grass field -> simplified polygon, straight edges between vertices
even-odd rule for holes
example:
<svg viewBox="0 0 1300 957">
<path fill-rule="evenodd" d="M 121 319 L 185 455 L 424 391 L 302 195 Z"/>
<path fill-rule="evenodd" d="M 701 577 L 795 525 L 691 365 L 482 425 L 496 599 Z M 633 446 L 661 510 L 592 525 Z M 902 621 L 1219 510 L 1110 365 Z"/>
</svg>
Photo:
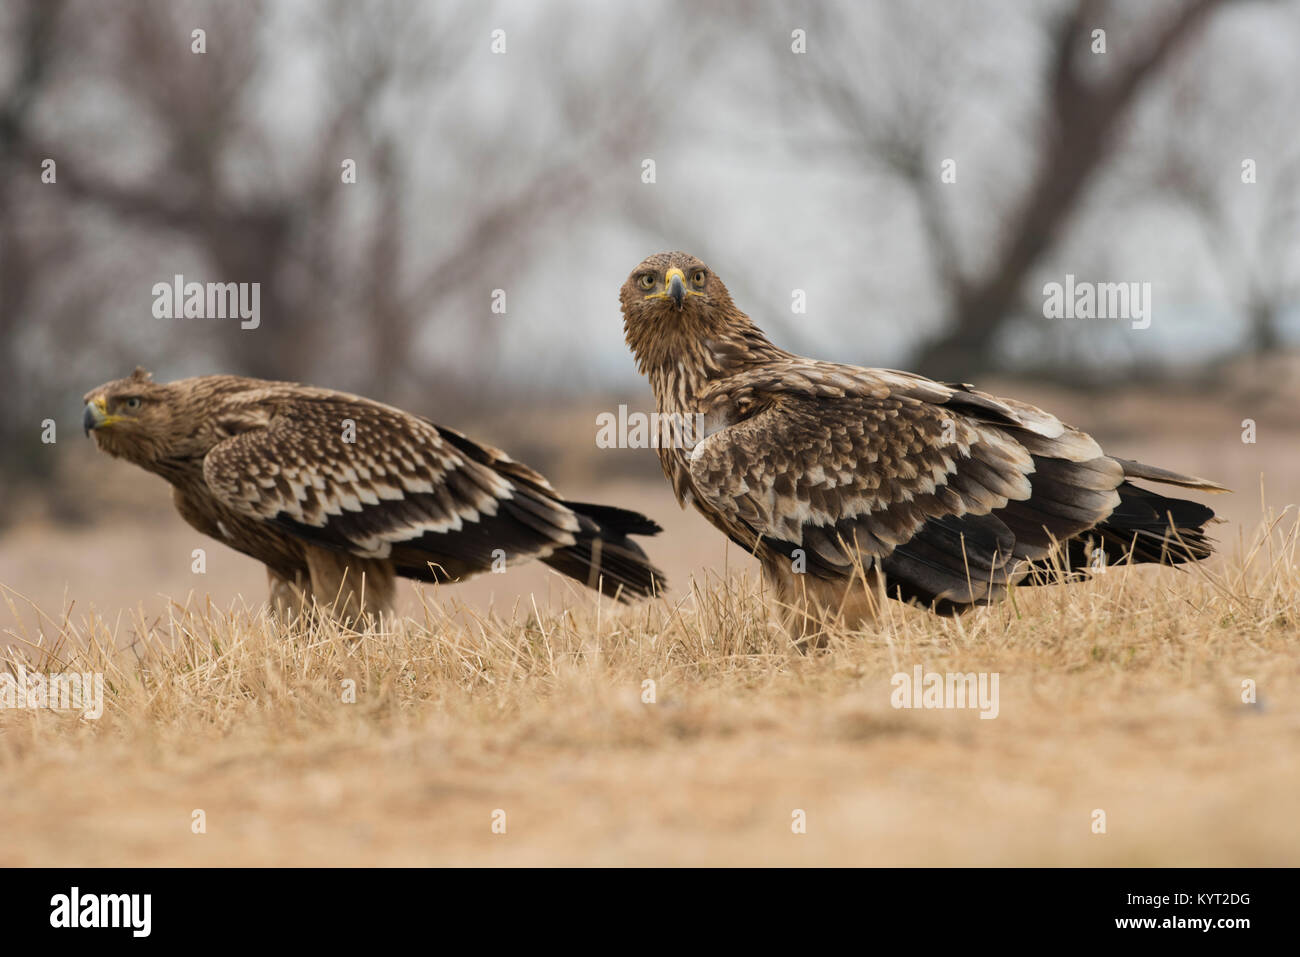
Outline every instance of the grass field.
<svg viewBox="0 0 1300 957">
<path fill-rule="evenodd" d="M 0 709 L 0 787 L 7 812 L 0 865 L 747 864 L 845 865 L 1090 864 L 1299 864 L 1300 732 L 1300 561 L 1295 507 L 1260 516 L 1259 462 L 1239 450 L 1233 408 L 1218 423 L 1173 416 L 1144 442 L 1151 461 L 1235 483 L 1240 494 L 1212 501 L 1232 519 L 1217 530 L 1224 555 L 1196 570 L 1113 569 L 1080 586 L 1016 590 L 1013 601 L 947 620 L 894 604 L 871 632 L 835 632 L 823 652 L 806 656 L 788 645 L 749 561 L 693 515 L 676 511 L 663 484 L 630 479 L 574 490 L 648 511 L 668 527 L 650 546 L 675 585 L 666 599 L 617 608 L 534 568 L 405 596 L 401 619 L 354 634 L 320 623 L 284 629 L 261 610 L 265 583 L 255 563 L 198 538 L 166 511 L 165 493 L 123 467 L 77 449 L 78 462 L 135 485 L 103 494 L 126 503 L 88 527 L 60 527 L 39 516 L 9 531 L 0 553 L 4 653 L 13 669 L 104 672 L 107 704 L 99 721 L 55 710 Z M 997 672 L 1001 690 L 996 720 L 969 710 L 902 710 L 891 707 L 891 676 L 921 666 L 928 672 Z M 1288 474 L 1294 441 L 1274 444 L 1270 469 Z M 190 548 L 211 548 L 201 585 L 189 571 Z M 1242 702 L 1244 680 L 1255 682 L 1256 702 Z M 194 811 L 204 812 L 205 833 L 193 833 Z M 1105 811 L 1105 833 L 1094 833 L 1095 811 Z M 807 833 L 792 832 L 799 811 Z"/>
</svg>

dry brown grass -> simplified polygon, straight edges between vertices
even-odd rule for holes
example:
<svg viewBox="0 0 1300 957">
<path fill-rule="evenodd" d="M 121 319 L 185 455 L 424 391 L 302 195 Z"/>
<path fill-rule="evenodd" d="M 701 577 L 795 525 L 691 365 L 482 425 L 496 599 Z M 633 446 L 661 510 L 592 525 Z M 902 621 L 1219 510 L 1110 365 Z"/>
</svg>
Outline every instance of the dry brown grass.
<svg viewBox="0 0 1300 957">
<path fill-rule="evenodd" d="M 99 722 L 51 711 L 0 710 L 0 779 L 8 819 L 0 864 L 212 864 L 1300 864 L 1300 832 L 1293 822 L 1300 781 L 1300 669 L 1295 652 L 1300 596 L 1296 522 L 1288 513 L 1226 559 L 1193 572 L 1118 568 L 1080 586 L 1017 590 L 1012 601 L 952 621 L 897 606 L 870 633 L 836 632 L 823 653 L 804 656 L 790 646 L 749 573 L 684 584 L 670 598 L 621 609 L 576 594 L 558 607 L 524 602 L 508 613 L 486 613 L 443 593 L 426 594 L 413 615 L 353 634 L 322 623 L 283 628 L 255 605 L 221 609 L 201 600 L 107 621 L 96 614 L 47 617 L 9 591 L 8 659 L 34 671 L 103 671 L 111 690 Z M 893 710 L 889 677 L 919 664 L 934 672 L 1000 672 L 1000 716 L 982 721 L 974 711 Z M 1259 705 L 1240 701 L 1245 677 L 1258 683 Z M 791 834 L 793 810 L 807 812 L 808 833 Z M 1106 810 L 1108 833 L 1093 835 L 1091 813 Z M 207 833 L 191 834 L 192 810 L 206 812 Z M 494 810 L 506 811 L 506 834 L 490 829 Z M 644 680 L 656 682 L 656 703 L 642 703 Z M 356 682 L 356 704 L 341 700 L 347 679 Z"/>
</svg>

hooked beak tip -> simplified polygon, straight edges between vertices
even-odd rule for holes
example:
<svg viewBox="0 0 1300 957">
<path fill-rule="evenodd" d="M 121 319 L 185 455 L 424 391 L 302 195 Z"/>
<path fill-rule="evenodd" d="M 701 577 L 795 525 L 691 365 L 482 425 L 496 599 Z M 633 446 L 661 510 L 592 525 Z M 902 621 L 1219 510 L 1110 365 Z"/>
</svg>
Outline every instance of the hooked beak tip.
<svg viewBox="0 0 1300 957">
<path fill-rule="evenodd" d="M 685 287 L 680 277 L 674 276 L 670 284 L 669 294 L 679 309 L 682 307 L 685 296 Z"/>
<path fill-rule="evenodd" d="M 83 427 L 84 433 L 88 438 L 91 432 L 95 430 L 103 421 L 103 417 L 101 412 L 94 403 L 87 403 L 83 413 Z"/>
</svg>

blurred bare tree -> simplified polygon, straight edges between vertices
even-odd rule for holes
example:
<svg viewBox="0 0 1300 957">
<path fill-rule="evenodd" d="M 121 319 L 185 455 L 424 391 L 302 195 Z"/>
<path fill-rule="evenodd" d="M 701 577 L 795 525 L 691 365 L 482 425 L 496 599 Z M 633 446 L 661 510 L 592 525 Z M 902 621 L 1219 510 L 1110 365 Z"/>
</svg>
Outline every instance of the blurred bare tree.
<svg viewBox="0 0 1300 957">
<path fill-rule="evenodd" d="M 72 253 L 66 243 L 71 225 L 71 210 L 49 203 L 41 193 L 40 166 L 26 167 L 29 124 L 38 99 L 51 83 L 57 52 L 57 25 L 63 3 L 32 1 L 8 7 L 4 23 L 5 53 L 2 60 L 10 65 L 0 85 L 0 355 L 0 402 L 9 412 L 0 418 L 0 482 L 11 483 L 17 474 L 42 475 L 50 471 L 50 458 L 41 454 L 39 423 L 52 413 L 33 400 L 40 395 L 38 368 L 17 361 L 24 319 L 35 310 L 40 297 L 39 278 L 46 265 Z M 0 503 L 0 518 L 6 509 Z"/>
<path fill-rule="evenodd" d="M 0 23 L 1 57 L 17 63 L 0 95 L 0 245 L 3 251 L 0 334 L 10 349 L 41 314 L 42 338 L 23 352 L 64 358 L 5 376 L 0 388 L 24 414 L 5 418 L 6 440 L 22 435 L 29 452 L 17 456 L 8 440 L 1 471 L 12 475 L 40 467 L 31 439 L 36 407 L 103 378 L 105 367 L 123 375 L 141 356 L 139 336 L 116 324 L 106 290 L 130 285 L 135 329 L 148 304 L 138 293 L 187 266 L 206 279 L 260 283 L 262 324 L 255 332 L 195 327 L 184 348 L 206 354 L 206 366 L 270 378 L 326 381 L 400 402 L 433 389 L 444 405 L 482 385 L 485 371 L 463 362 L 464 342 L 496 334 L 497 326 L 465 317 L 486 314 L 490 291 L 546 232 L 589 205 L 614 157 L 651 133 L 664 107 L 644 80 L 655 71 L 610 45 L 591 44 L 563 18 L 537 16 L 527 48 L 499 61 L 547 110 L 509 90 L 494 115 L 483 113 L 488 96 L 467 97 L 468 66 L 490 55 L 488 19 L 467 43 L 480 4 L 347 3 L 177 3 L 161 0 L 104 4 L 17 0 Z M 134 265 L 95 276 L 90 248 L 107 234 Z M 645 53 L 686 61 L 698 45 L 683 43 Z M 57 182 L 41 184 L 42 162 L 57 159 Z M 67 354 L 70 341 L 97 355 L 95 365 Z M 37 304 L 60 285 L 84 293 Z M 191 30 L 203 28 L 207 53 L 192 50 Z M 432 355 L 416 345 L 431 336 L 443 340 Z M 343 162 L 355 163 L 355 185 L 343 182 Z M 61 330 L 76 320 L 83 337 L 72 341 Z M 286 83 L 284 71 L 310 76 Z"/>
<path fill-rule="evenodd" d="M 724 267 L 732 290 L 784 344 L 814 352 L 835 341 L 835 358 L 871 360 L 888 332 L 926 373 L 968 380 L 1004 360 L 998 337 L 1037 311 L 1031 283 L 1047 265 L 1106 263 L 1116 252 L 1114 213 L 1162 203 L 1193 227 L 1224 290 L 1199 293 L 1198 307 L 1237 319 L 1256 352 L 1278 347 L 1300 292 L 1300 141 L 1293 122 L 1295 62 L 1285 45 L 1260 58 L 1272 72 L 1251 70 L 1249 41 L 1289 22 L 1283 5 L 1256 0 L 1185 0 L 1135 5 L 1116 0 L 851 2 L 699 5 L 667 0 L 635 5 L 309 0 L 11 0 L 0 6 L 0 382 L 0 482 L 45 475 L 52 466 L 38 425 L 50 417 L 73 429 L 82 391 L 143 361 L 175 374 L 221 371 L 320 382 L 455 419 L 469 408 L 614 382 L 641 389 L 619 337 L 614 293 L 628 268 L 651 249 L 687 248 Z M 152 320 L 150 289 L 180 272 L 193 281 L 260 282 L 262 326 Z M 1259 185 L 1245 195 L 1225 173 L 1258 153 Z M 790 311 L 791 284 L 816 285 L 817 316 Z M 941 161 L 961 155 L 961 191 L 940 182 Z M 510 321 L 489 313 L 492 290 L 510 285 Z M 1204 41 L 1226 19 L 1244 30 L 1211 50 Z M 807 28 L 808 55 L 792 56 L 791 28 Z M 1065 333 L 1072 360 L 1096 328 Z M 495 56 L 489 38 L 508 25 L 509 56 Z M 660 160 L 660 185 L 640 178 L 648 158 Z M 1095 29 L 1107 30 L 1107 54 L 1094 55 Z M 191 31 L 203 29 L 207 52 L 194 53 Z M 1261 23 L 1235 11 L 1268 10 Z"/>
<path fill-rule="evenodd" d="M 141 113 L 133 122 L 160 135 L 146 162 L 124 173 L 111 171 L 72 144 L 32 135 L 20 141 L 27 161 L 71 152 L 76 159 L 59 164 L 63 195 L 193 244 L 215 274 L 226 280 L 261 282 L 262 314 L 274 318 L 257 334 L 220 339 L 228 365 L 258 376 L 303 379 L 318 369 L 313 338 L 347 341 L 354 384 L 382 378 L 399 394 L 424 377 L 414 375 L 412 341 L 419 323 L 439 320 L 427 304 L 484 284 L 548 218 L 580 202 L 596 163 L 577 163 L 561 149 L 524 163 L 494 127 L 460 122 L 456 77 L 473 54 L 452 24 L 463 12 L 454 5 L 313 3 L 293 36 L 268 37 L 266 4 L 205 4 L 201 18 L 190 5 L 156 1 L 127 4 L 100 41 L 105 58 L 93 68 Z M 297 108 L 313 119 L 310 141 L 292 141 L 253 109 L 260 64 L 275 46 L 306 42 L 319 57 L 324 85 Z M 605 89 L 606 111 L 592 114 L 590 89 L 576 82 L 560 90 L 563 108 L 582 104 L 598 149 L 617 148 L 628 122 L 645 122 L 634 90 Z M 420 210 L 414 144 L 436 132 L 448 191 L 478 191 L 493 199 L 476 205 L 471 216 L 454 217 L 455 195 L 441 197 L 445 208 Z M 33 16 L 48 30 L 75 30 L 91 19 L 89 10 L 69 9 L 61 18 L 44 9 Z M 441 216 L 433 255 L 419 255 L 410 247 L 422 238 L 419 219 Z M 198 21 L 221 56 L 195 57 L 186 38 Z M 344 159 L 356 163 L 358 189 L 351 192 L 340 185 Z M 565 49 L 566 28 L 558 22 L 547 39 L 557 57 Z"/>
<path fill-rule="evenodd" d="M 933 8 L 885 3 L 874 7 L 872 28 L 887 39 L 884 51 L 892 61 L 869 71 L 850 68 L 862 48 L 861 37 L 845 26 L 864 24 L 864 17 L 833 21 L 827 7 L 813 6 L 815 35 L 832 50 L 810 59 L 812 93 L 854 139 L 852 149 L 875 172 L 887 170 L 912 192 L 928 251 L 946 306 L 942 329 L 918 346 L 914 361 L 920 372 L 943 379 L 961 379 L 993 366 L 998 332 L 1018 311 L 1030 271 L 1067 231 L 1090 182 L 1113 157 L 1124 121 L 1146 86 L 1224 0 L 1190 0 L 1125 26 L 1126 35 L 1141 37 L 1130 53 L 1112 51 L 1104 58 L 1089 57 L 1094 29 L 1132 15 L 1100 0 L 1077 0 L 1042 26 L 1049 44 L 1041 82 L 1021 86 L 1021 93 L 1037 98 L 1027 109 L 1039 128 L 1027 141 L 1034 154 L 1021 164 L 1032 171 L 1001 199 L 1002 208 L 987 218 L 993 232 L 964 247 L 951 217 L 939 175 L 942 153 L 936 152 L 945 120 L 944 104 L 974 78 L 961 72 L 963 45 L 972 42 L 968 21 L 987 12 L 965 8 L 966 21 L 937 19 Z"/>
<path fill-rule="evenodd" d="M 1258 357 L 1283 347 L 1281 323 L 1285 310 L 1300 305 L 1300 149 L 1295 117 L 1298 92 L 1286 77 L 1279 78 L 1265 65 L 1212 74 L 1190 59 L 1179 65 L 1168 101 L 1169 111 L 1178 121 L 1154 125 L 1147 150 L 1151 186 L 1171 197 L 1198 225 L 1213 262 L 1234 306 L 1246 316 L 1246 347 Z"/>
</svg>

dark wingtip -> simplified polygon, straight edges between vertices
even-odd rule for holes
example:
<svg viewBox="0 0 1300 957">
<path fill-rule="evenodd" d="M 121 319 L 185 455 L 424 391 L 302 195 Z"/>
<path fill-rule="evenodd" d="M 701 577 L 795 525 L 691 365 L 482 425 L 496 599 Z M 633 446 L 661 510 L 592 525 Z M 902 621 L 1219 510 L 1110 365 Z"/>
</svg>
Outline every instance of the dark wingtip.
<svg viewBox="0 0 1300 957">
<path fill-rule="evenodd" d="M 662 594 L 667 588 L 666 578 L 637 543 L 628 537 L 632 535 L 654 536 L 663 530 L 659 524 L 641 513 L 617 507 L 577 502 L 564 502 L 581 520 L 583 529 L 574 545 L 559 550 L 543 561 L 558 571 L 601 591 L 605 595 L 626 602 Z"/>
<path fill-rule="evenodd" d="M 652 536 L 660 533 L 664 530 L 656 521 L 636 511 L 610 506 L 570 501 L 565 501 L 565 505 L 576 513 L 590 519 L 605 530 L 623 535 L 637 535 Z"/>
</svg>

